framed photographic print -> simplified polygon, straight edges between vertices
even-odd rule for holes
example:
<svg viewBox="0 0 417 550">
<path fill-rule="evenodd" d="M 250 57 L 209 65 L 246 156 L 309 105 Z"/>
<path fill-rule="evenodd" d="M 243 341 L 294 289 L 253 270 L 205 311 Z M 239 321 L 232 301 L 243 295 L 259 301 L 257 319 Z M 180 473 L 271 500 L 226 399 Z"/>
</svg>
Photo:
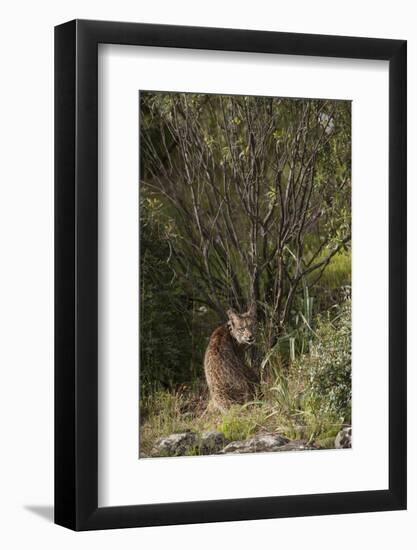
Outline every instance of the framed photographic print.
<svg viewBox="0 0 417 550">
<path fill-rule="evenodd" d="M 406 41 L 394 40 L 76 20 L 55 28 L 55 225 L 56 291 L 55 373 L 55 522 L 75 530 L 84 530 L 406 509 Z"/>
</svg>

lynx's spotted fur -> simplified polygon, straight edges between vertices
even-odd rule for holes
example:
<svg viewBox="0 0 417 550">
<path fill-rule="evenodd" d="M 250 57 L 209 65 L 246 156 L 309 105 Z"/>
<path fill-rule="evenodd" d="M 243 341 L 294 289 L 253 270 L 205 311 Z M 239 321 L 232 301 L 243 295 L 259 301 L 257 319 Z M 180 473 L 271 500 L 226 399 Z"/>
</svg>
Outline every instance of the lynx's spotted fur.
<svg viewBox="0 0 417 550">
<path fill-rule="evenodd" d="M 227 313 L 229 321 L 216 329 L 212 334 L 205 354 L 204 363 L 205 374 L 212 402 L 215 407 L 223 412 L 227 410 L 232 404 L 242 404 L 253 398 L 255 386 L 258 381 L 257 376 L 249 367 L 245 365 L 244 359 L 245 351 L 255 342 L 256 322 L 256 313 L 255 306 L 251 306 L 248 312 L 240 315 L 231 309 Z"/>
</svg>

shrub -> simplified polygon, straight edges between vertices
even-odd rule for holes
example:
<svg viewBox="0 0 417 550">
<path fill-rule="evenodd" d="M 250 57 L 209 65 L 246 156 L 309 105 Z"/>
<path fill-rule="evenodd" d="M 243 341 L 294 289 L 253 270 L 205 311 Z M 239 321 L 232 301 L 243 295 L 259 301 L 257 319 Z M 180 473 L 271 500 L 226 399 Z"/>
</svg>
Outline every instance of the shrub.
<svg viewBox="0 0 417 550">
<path fill-rule="evenodd" d="M 349 421 L 351 416 L 351 300 L 346 300 L 342 305 L 332 309 L 338 313 L 332 318 L 330 312 L 320 318 L 317 323 L 315 332 L 316 336 L 310 343 L 310 352 L 301 356 L 296 360 L 294 372 L 304 380 L 305 387 L 304 394 L 304 408 L 319 416 L 333 417 L 335 421 L 344 422 Z"/>
</svg>

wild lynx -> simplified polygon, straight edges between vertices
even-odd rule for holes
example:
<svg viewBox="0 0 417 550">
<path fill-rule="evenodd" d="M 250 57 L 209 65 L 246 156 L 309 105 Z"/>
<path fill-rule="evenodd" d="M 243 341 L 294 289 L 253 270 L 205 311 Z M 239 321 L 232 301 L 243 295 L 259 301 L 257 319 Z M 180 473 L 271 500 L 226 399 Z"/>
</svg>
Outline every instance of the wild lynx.
<svg viewBox="0 0 417 550">
<path fill-rule="evenodd" d="M 205 354 L 204 363 L 205 374 L 212 402 L 214 406 L 223 412 L 236 403 L 242 404 L 250 400 L 254 393 L 254 387 L 257 382 L 257 375 L 244 363 L 244 353 L 247 348 L 254 343 L 256 327 L 256 313 L 255 306 L 251 306 L 245 314 L 238 314 L 232 309 L 228 310 L 227 314 L 229 321 L 216 329 L 212 334 Z"/>
</svg>

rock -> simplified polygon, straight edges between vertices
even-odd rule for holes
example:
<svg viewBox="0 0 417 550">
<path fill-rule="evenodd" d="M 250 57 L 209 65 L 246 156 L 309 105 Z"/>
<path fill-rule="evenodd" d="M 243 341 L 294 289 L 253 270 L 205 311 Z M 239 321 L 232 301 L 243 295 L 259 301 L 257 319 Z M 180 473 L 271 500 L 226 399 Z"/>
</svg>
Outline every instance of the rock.
<svg viewBox="0 0 417 550">
<path fill-rule="evenodd" d="M 190 432 L 185 432 L 183 433 L 171 434 L 171 435 L 158 439 L 151 451 L 151 456 L 155 457 L 162 456 L 183 456 L 189 450 L 199 444 L 197 434 Z"/>
<path fill-rule="evenodd" d="M 318 447 L 315 443 L 311 442 L 309 443 L 305 440 L 292 440 L 275 450 L 282 452 L 285 451 L 293 451 L 312 450 L 316 450 L 319 448 Z"/>
<path fill-rule="evenodd" d="M 270 433 L 258 434 L 246 440 L 228 442 L 225 438 L 223 433 L 215 431 L 204 432 L 200 435 L 190 431 L 182 433 L 175 433 L 157 440 L 152 449 L 149 456 L 154 457 L 163 457 L 182 456 L 188 454 L 202 455 L 243 453 L 296 451 L 317 449 L 318 448 L 314 443 L 310 443 L 305 440 L 290 440 L 282 435 Z"/>
<path fill-rule="evenodd" d="M 347 426 L 342 429 L 337 435 L 335 439 L 335 447 L 336 449 L 340 449 L 351 448 L 352 436 L 352 428 L 351 426 Z"/>
<path fill-rule="evenodd" d="M 200 435 L 190 431 L 188 432 L 174 434 L 158 439 L 151 451 L 150 456 L 157 457 L 180 456 L 184 455 L 193 448 L 198 449 L 198 454 L 204 455 L 215 454 L 219 452 L 229 442 L 225 440 L 223 433 L 214 431 L 204 432 Z"/>
<path fill-rule="evenodd" d="M 210 431 L 208 432 L 203 432 L 200 437 L 199 444 L 200 448 L 200 452 L 202 455 L 215 454 L 222 450 L 224 446 L 229 442 L 226 441 L 223 433 L 214 431 Z"/>
<path fill-rule="evenodd" d="M 228 444 L 221 452 L 222 454 L 231 453 L 243 453 L 266 452 L 280 450 L 281 447 L 289 443 L 288 439 L 278 434 L 259 434 L 244 441 L 235 441 Z"/>
</svg>

